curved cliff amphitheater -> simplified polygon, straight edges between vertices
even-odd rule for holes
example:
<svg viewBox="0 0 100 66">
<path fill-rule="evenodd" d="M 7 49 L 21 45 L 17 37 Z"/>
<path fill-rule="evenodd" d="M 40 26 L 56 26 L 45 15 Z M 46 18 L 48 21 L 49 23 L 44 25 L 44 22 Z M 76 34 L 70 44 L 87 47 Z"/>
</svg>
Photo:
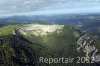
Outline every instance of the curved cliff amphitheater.
<svg viewBox="0 0 100 66">
<path fill-rule="evenodd" d="M 25 25 L 23 26 L 18 28 L 19 32 L 24 35 L 28 35 L 35 34 L 33 35 L 40 36 L 47 35 L 49 33 L 53 33 L 51 32 L 57 31 L 58 34 L 60 31 L 64 26 L 65 25 L 57 25 L 59 24 L 50 25 L 36 24 L 27 24 L 29 25 Z M 31 34 L 29 34 L 29 33 L 30 33 Z"/>
</svg>

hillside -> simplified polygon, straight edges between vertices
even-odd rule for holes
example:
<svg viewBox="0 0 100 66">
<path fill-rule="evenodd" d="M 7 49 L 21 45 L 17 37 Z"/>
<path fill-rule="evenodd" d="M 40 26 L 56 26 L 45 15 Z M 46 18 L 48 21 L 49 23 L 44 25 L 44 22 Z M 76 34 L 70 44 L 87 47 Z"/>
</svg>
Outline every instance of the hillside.
<svg viewBox="0 0 100 66">
<path fill-rule="evenodd" d="M 76 39 L 73 34 L 73 30 L 75 27 L 68 25 L 49 24 L 19 24 L 15 25 L 10 25 L 4 26 L 0 28 L 0 66 L 27 66 L 25 65 L 30 66 L 46 66 L 49 64 L 47 63 L 39 63 L 39 57 L 52 58 L 57 58 L 62 57 L 66 58 L 71 57 L 76 59 L 71 64 L 67 63 L 63 64 L 64 63 L 50 64 L 50 66 L 67 66 L 65 65 L 72 66 L 79 66 L 77 65 L 81 66 L 78 64 L 76 64 L 77 57 L 84 57 L 85 55 L 86 54 L 82 52 L 84 51 L 79 52 L 75 49 L 77 49 L 77 43 Z M 86 66 L 86 64 L 83 64 L 82 65 Z M 91 64 L 87 64 L 89 66 L 89 65 L 91 66 Z"/>
</svg>

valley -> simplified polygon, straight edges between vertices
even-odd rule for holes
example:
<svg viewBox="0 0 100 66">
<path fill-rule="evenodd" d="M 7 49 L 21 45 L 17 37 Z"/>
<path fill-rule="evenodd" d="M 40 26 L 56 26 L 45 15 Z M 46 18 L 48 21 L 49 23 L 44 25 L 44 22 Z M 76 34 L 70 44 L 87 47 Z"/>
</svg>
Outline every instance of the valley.
<svg viewBox="0 0 100 66">
<path fill-rule="evenodd" d="M 77 42 L 75 36 L 73 35 L 74 31 L 73 30 L 78 27 L 68 25 L 52 24 L 27 24 L 21 23 L 23 24 L 19 24 L 7 25 L 0 28 L 0 48 L 1 46 L 0 51 L 1 51 L 0 54 L 0 63 L 2 66 L 4 65 L 9 66 L 13 65 L 11 66 L 19 66 L 23 65 L 24 66 L 28 65 L 29 66 L 46 66 L 49 64 L 39 63 L 39 62 L 38 58 L 41 57 L 51 58 L 68 57 L 76 58 L 77 57 L 85 57 L 86 55 L 83 51 L 79 52 L 77 50 L 78 46 L 77 48 Z M 63 63 L 58 64 L 54 64 L 54 63 L 49 66 L 56 66 L 61 65 L 59 66 L 64 66 L 68 65 L 69 66 L 71 65 L 72 66 L 75 64 L 80 66 L 80 64 L 76 64 L 76 60 L 78 59 L 75 59 L 72 64 L 61 64 Z M 86 66 L 90 65 L 91 66 L 91 64 L 82 64 Z M 98 44 L 96 45 L 99 45 L 99 40 L 98 39 Z M 96 64 L 92 64 L 93 66 Z M 99 48 L 100 46 L 98 47 Z"/>
</svg>

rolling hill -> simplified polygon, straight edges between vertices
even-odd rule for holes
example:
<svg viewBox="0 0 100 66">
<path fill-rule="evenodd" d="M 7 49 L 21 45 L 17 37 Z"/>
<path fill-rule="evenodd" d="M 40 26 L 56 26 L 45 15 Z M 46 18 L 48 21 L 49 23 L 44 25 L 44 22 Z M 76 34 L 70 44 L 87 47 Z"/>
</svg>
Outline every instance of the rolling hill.
<svg viewBox="0 0 100 66">
<path fill-rule="evenodd" d="M 99 35 L 100 33 L 100 29 L 99 31 L 100 25 L 99 27 L 100 23 L 100 14 L 64 14 L 60 15 L 40 15 L 26 16 L 22 15 L 16 16 L 18 15 L 10 16 L 6 17 L 8 16 L 0 17 L 0 24 L 6 24 L 10 22 L 11 24 L 11 22 L 14 23 L 26 23 L 29 22 L 27 23 L 31 22 L 30 23 L 34 21 L 37 22 L 45 23 L 43 22 L 48 23 L 62 24 L 73 25 L 77 25 L 75 26 L 81 27 L 81 29 L 96 35 Z"/>
</svg>

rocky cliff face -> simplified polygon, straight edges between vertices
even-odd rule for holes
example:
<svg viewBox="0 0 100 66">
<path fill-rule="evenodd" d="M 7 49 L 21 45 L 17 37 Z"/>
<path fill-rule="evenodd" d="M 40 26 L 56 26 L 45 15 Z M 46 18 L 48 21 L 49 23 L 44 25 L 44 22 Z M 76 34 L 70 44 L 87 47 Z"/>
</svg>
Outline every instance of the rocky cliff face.
<svg viewBox="0 0 100 66">
<path fill-rule="evenodd" d="M 28 25 L 24 25 L 22 26 L 17 28 L 17 30 L 16 34 L 19 34 L 17 33 L 24 35 L 29 35 L 29 31 L 31 35 L 32 34 L 37 36 L 41 36 L 46 35 L 49 33 L 51 33 L 57 31 L 58 34 L 62 29 L 64 26 L 65 25 L 57 25 L 59 24 L 50 25 L 36 24 L 26 24 Z"/>
<path fill-rule="evenodd" d="M 82 50 L 86 53 L 86 57 L 89 58 L 89 61 L 92 61 L 96 63 L 100 63 L 100 50 L 95 47 L 96 41 L 92 38 L 94 37 L 92 37 L 88 34 L 85 32 L 83 32 L 79 30 L 74 30 L 74 35 L 76 38 L 78 47 L 77 49 L 79 52 L 80 49 L 84 49 Z"/>
</svg>

